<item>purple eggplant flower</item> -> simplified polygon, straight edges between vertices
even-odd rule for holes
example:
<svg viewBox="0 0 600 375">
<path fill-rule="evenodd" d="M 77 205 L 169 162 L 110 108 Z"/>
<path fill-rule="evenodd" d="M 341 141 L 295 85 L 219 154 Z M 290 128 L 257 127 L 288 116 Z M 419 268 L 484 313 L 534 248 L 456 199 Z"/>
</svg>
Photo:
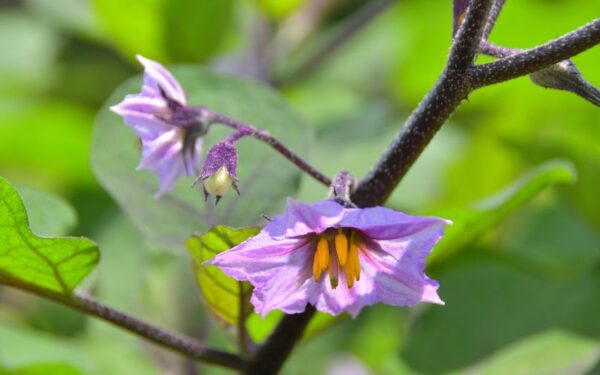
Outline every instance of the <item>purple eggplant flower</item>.
<svg viewBox="0 0 600 375">
<path fill-rule="evenodd" d="M 307 304 L 314 305 L 317 310 L 334 315 L 347 311 L 354 317 L 366 306 L 381 303 L 398 306 L 413 306 L 420 302 L 443 303 L 437 293 L 438 283 L 424 275 L 426 257 L 443 234 L 444 227 L 451 222 L 440 218 L 411 216 L 383 207 L 364 208 L 347 208 L 331 199 L 313 204 L 306 204 L 289 200 L 286 214 L 274 217 L 259 234 L 206 262 L 219 268 L 226 274 L 238 280 L 248 281 L 255 287 L 251 301 L 256 312 L 263 316 L 273 310 L 281 310 L 287 314 L 299 313 L 305 310 Z"/>
<path fill-rule="evenodd" d="M 142 159 L 137 168 L 154 171 L 158 175 L 159 185 L 158 196 L 171 189 L 180 177 L 196 175 L 200 160 L 202 145 L 201 137 L 206 133 L 207 127 L 202 118 L 204 112 L 202 107 L 192 107 L 188 106 L 186 94 L 172 75 L 161 64 L 137 55 L 137 58 L 144 67 L 144 79 L 141 92 L 137 94 L 127 95 L 122 102 L 112 107 L 111 110 L 122 117 L 127 125 L 131 126 L 141 141 L 142 151 Z"/>
<path fill-rule="evenodd" d="M 237 175 L 237 165 L 238 161 L 237 150 L 234 144 L 228 141 L 221 141 L 212 146 L 207 154 L 201 173 L 197 180 L 203 183 L 205 199 L 211 194 L 216 196 L 217 201 L 232 187 L 240 194 L 237 184 L 238 180 Z"/>
</svg>

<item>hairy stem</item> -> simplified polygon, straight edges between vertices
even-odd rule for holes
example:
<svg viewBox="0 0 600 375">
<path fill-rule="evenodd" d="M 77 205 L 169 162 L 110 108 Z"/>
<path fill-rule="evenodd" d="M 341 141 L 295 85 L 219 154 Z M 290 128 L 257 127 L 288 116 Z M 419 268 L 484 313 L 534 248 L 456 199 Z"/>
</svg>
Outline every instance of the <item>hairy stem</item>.
<svg viewBox="0 0 600 375">
<path fill-rule="evenodd" d="M 324 174 L 320 172 L 299 156 L 289 149 L 278 140 L 267 132 L 256 128 L 250 125 L 238 121 L 224 115 L 208 111 L 206 115 L 209 122 L 222 124 L 231 127 L 235 129 L 244 136 L 251 136 L 269 145 L 283 156 L 293 163 L 302 171 L 306 173 L 327 187 L 331 184 L 331 179 Z"/>
<path fill-rule="evenodd" d="M 489 15 L 488 20 L 486 23 L 484 30 L 483 38 L 487 40 L 488 37 L 492 31 L 494 27 L 504 5 L 507 0 L 495 0 Z"/>
<path fill-rule="evenodd" d="M 501 82 L 532 73 L 571 57 L 595 46 L 600 43 L 600 19 L 597 19 L 576 30 L 543 45 L 508 56 L 490 63 L 477 66 L 471 68 L 469 74 L 469 79 L 474 87 L 472 88 L 477 88 Z"/>
<path fill-rule="evenodd" d="M 195 360 L 241 371 L 244 365 L 243 361 L 239 356 L 207 347 L 204 343 L 163 329 L 138 319 L 125 313 L 107 306 L 89 296 L 76 294 L 68 295 L 47 290 L 15 281 L 7 281 L 6 285 L 35 294 L 44 298 L 49 299 L 110 323 L 165 348 L 172 350 Z"/>
<path fill-rule="evenodd" d="M 470 89 L 469 82 L 465 79 L 467 70 L 472 64 L 482 37 L 484 26 L 493 0 L 474 0 L 471 4 L 464 21 L 460 27 L 450 52 L 446 68 L 431 91 L 426 96 L 411 115 L 402 129 L 397 135 L 376 164 L 361 181 L 352 196 L 352 201 L 360 207 L 383 204 L 435 134 L 467 95 Z"/>
</svg>

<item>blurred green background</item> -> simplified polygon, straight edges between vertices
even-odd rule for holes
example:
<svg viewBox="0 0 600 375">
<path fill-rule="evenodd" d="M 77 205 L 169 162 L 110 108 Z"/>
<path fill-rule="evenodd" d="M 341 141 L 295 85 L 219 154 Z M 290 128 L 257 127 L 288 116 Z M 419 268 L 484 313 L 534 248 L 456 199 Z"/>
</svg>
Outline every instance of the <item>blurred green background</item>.
<svg viewBox="0 0 600 375">
<path fill-rule="evenodd" d="M 51 223 L 63 223 L 46 234 L 86 235 L 98 242 L 103 256 L 99 268 L 82 287 L 110 305 L 232 350 L 235 346 L 208 316 L 195 286 L 187 254 L 147 240 L 154 228 L 140 228 L 99 184 L 90 165 L 93 122 L 113 115 L 107 113 L 106 101 L 121 83 L 142 70 L 133 57 L 138 53 L 166 64 L 196 64 L 212 71 L 277 84 L 279 92 L 303 119 L 300 131 L 307 143 L 293 146 L 330 175 L 344 167 L 360 177 L 367 171 L 442 70 L 451 40 L 451 0 L 399 0 L 309 74 L 294 77 L 293 71 L 368 1 L 336 0 L 0 0 L 0 174 L 19 187 L 34 222 L 36 206 L 53 207 Z M 345 374 L 600 374 L 600 109 L 569 93 L 543 89 L 523 78 L 475 91 L 444 126 L 387 204 L 413 214 L 440 214 L 456 221 L 433 256 L 428 273 L 441 282 L 440 294 L 447 306 L 424 306 L 411 310 L 379 306 L 367 309 L 354 321 L 346 318 L 300 345 L 282 372 L 286 374 L 331 374 L 347 365 Z M 0 374 L 225 374 L 229 372 L 193 363 L 145 343 L 106 324 L 20 292 L 0 287 Z M 563 34 L 600 15 L 600 2 L 585 0 L 509 0 L 490 39 L 506 47 L 527 48 Z M 588 80 L 600 86 L 600 47 L 572 59 Z M 327 191 L 307 178 L 284 192 L 309 202 L 322 199 Z M 111 150 L 93 150 L 109 155 Z"/>
</svg>

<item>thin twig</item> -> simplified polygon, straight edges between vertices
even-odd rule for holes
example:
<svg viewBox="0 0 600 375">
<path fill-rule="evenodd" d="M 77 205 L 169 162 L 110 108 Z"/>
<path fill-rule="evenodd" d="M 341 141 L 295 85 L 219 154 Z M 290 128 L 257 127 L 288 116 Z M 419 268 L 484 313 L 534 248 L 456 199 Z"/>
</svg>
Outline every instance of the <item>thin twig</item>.
<svg viewBox="0 0 600 375">
<path fill-rule="evenodd" d="M 294 164 L 301 170 L 328 187 L 331 183 L 331 179 L 312 166 L 298 155 L 293 152 L 266 131 L 255 128 L 248 124 L 243 123 L 224 115 L 207 111 L 206 117 L 210 122 L 219 123 L 234 128 L 239 132 L 243 132 L 245 136 L 251 136 L 266 143 Z"/>
<path fill-rule="evenodd" d="M 489 63 L 470 68 L 469 77 L 474 89 L 530 74 L 537 71 L 571 57 L 595 46 L 600 43 L 600 19 L 596 19 L 578 29 L 538 47 L 533 48 Z"/>
<path fill-rule="evenodd" d="M 286 83 L 287 84 L 298 80 L 309 75 L 313 72 L 325 62 L 337 51 L 349 41 L 360 31 L 390 6 L 396 2 L 393 0 L 377 0 L 368 2 L 349 18 L 325 40 L 323 44 L 316 49 L 317 50 L 300 63 L 298 67 L 286 76 L 280 79 L 275 79 L 276 84 Z"/>
<path fill-rule="evenodd" d="M 504 5 L 506 0 L 496 0 L 493 5 L 489 16 L 484 29 L 483 40 L 487 40 L 494 27 Z"/>
<path fill-rule="evenodd" d="M 162 347 L 170 349 L 195 360 L 237 370 L 243 369 L 244 361 L 237 355 L 210 348 L 202 342 L 163 329 L 138 319 L 125 313 L 107 306 L 89 296 L 74 294 L 70 295 L 54 292 L 15 280 L 3 278 L 4 285 L 32 293 L 44 298 L 49 299 L 87 314 L 108 322 L 157 344 Z"/>
<path fill-rule="evenodd" d="M 495 0 L 473 0 L 470 4 L 464 22 L 460 27 L 454 40 L 448 59 L 446 67 L 447 70 L 458 71 L 465 70 L 472 65 L 475 57 L 478 51 L 480 41 L 482 38 L 485 25 L 487 21 L 491 6 Z"/>
</svg>

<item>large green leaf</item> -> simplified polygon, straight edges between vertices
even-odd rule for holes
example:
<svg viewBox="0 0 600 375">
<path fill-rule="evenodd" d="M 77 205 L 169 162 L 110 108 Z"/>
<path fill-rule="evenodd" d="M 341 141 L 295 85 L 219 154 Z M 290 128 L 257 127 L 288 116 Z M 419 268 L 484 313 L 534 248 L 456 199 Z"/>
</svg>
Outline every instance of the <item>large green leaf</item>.
<svg viewBox="0 0 600 375">
<path fill-rule="evenodd" d="M 296 168 L 266 145 L 253 139 L 245 139 L 239 142 L 239 175 L 241 196 L 237 196 L 233 191 L 225 195 L 217 207 L 211 202 L 205 204 L 201 188 L 191 188 L 192 179 L 181 179 L 175 189 L 159 199 L 153 198 L 158 186 L 156 175 L 147 171 L 135 171 L 140 158 L 137 140 L 132 130 L 124 124 L 121 118 L 109 111 L 107 107 L 119 102 L 126 94 L 140 91 L 141 78 L 135 78 L 120 87 L 101 110 L 97 119 L 92 149 L 92 165 L 100 181 L 122 207 L 136 225 L 149 240 L 166 248 L 182 248 L 185 241 L 192 233 L 207 231 L 212 225 L 223 224 L 238 226 L 256 225 L 262 221 L 261 214 L 272 215 L 281 210 L 286 197 L 294 194 L 299 186 L 300 174 Z M 259 84 L 239 79 L 220 76 L 197 67 L 180 67 L 172 70 L 188 93 L 190 104 L 204 104 L 211 109 L 267 130 L 296 152 L 303 154 L 307 144 L 308 132 L 303 120 L 291 110 L 275 92 Z M 230 129 L 214 125 L 204 142 L 206 146 L 213 144 L 227 135 Z"/>
<path fill-rule="evenodd" d="M 86 238 L 45 238 L 39 237 L 32 233 L 29 227 L 25 208 L 16 190 L 5 180 L 0 177 L 0 283 L 5 283 L 25 288 L 29 287 L 46 289 L 53 292 L 70 293 L 79 283 L 92 270 L 99 260 L 99 252 L 96 244 Z"/>
<path fill-rule="evenodd" d="M 102 25 L 109 35 L 117 48 L 127 55 L 132 56 L 138 53 L 157 59 L 164 60 L 192 62 L 204 60 L 209 57 L 216 51 L 227 32 L 231 29 L 233 10 L 233 0 L 146 0 L 130 2 L 125 2 L 117 0 L 94 0 L 95 9 Z"/>
<path fill-rule="evenodd" d="M 126 2 L 115 0 L 93 0 L 93 6 L 102 26 L 113 42 L 121 51 L 132 56 L 138 53 L 151 57 L 164 59 L 165 55 L 162 46 L 162 23 L 160 11 L 163 0 L 143 0 Z"/>
<path fill-rule="evenodd" d="M 164 4 L 165 30 L 165 47 L 172 61 L 203 61 L 212 55 L 219 47 L 227 31 L 231 29 L 234 4 L 234 0 L 169 0 Z"/>
<path fill-rule="evenodd" d="M 0 369 L 0 375 L 82 375 L 83 373 L 76 368 L 70 365 L 62 363 L 53 363 L 51 364 L 34 364 L 14 369 L 6 370 Z"/>
<path fill-rule="evenodd" d="M 203 235 L 191 237 L 187 242 L 189 252 L 193 259 L 193 265 L 198 285 L 211 312 L 219 321 L 231 325 L 236 325 L 240 319 L 246 319 L 252 310 L 249 301 L 252 286 L 245 282 L 239 282 L 227 276 L 218 267 L 202 265 L 203 263 L 216 255 L 237 245 L 259 232 L 261 228 L 250 228 L 236 229 L 218 225 Z"/>
<path fill-rule="evenodd" d="M 66 235 L 74 228 L 77 223 L 77 214 L 71 205 L 65 200 L 58 196 L 29 187 L 23 186 L 18 188 L 18 192 L 25 204 L 31 230 L 35 233 L 46 236 L 55 236 Z"/>
<path fill-rule="evenodd" d="M 521 373 L 534 374 L 564 373 L 568 363 L 579 361 L 592 351 L 589 345 L 578 345 L 573 349 L 567 339 L 540 353 L 541 358 L 531 358 L 495 364 L 493 358 L 505 353 L 510 353 L 507 348 L 516 345 L 522 346 L 521 341 L 551 329 L 565 329 L 596 340 L 596 353 L 600 330 L 597 317 L 600 312 L 599 285 L 600 270 L 598 260 L 591 267 L 590 272 L 565 276 L 559 279 L 547 279 L 531 273 L 529 267 L 509 257 L 490 256 L 484 249 L 478 248 L 467 256 L 451 259 L 439 274 L 442 298 L 446 301 L 446 306 L 430 308 L 414 319 L 402 353 L 404 358 L 413 368 L 421 373 L 444 373 L 469 366 L 482 370 L 482 361 L 491 355 L 489 372 L 509 374 Z M 518 372 L 519 366 L 544 362 L 543 356 L 547 357 L 541 372 Z M 504 371 L 496 371 L 501 364 Z M 435 362 L 430 359 L 435 352 Z"/>
<path fill-rule="evenodd" d="M 91 134 L 90 125 L 93 121 L 93 112 L 83 107 L 64 101 L 50 101 L 0 102 L 0 159 L 0 168 L 12 175 L 19 176 L 20 180 L 35 178 L 36 185 L 43 184 L 60 189 L 73 188 L 74 185 L 97 186 L 89 165 L 88 157 Z"/>
<path fill-rule="evenodd" d="M 575 171 L 570 163 L 559 161 L 553 161 L 540 166 L 500 193 L 493 197 L 479 203 L 467 210 L 461 209 L 440 211 L 435 214 L 453 221 L 453 225 L 448 227 L 443 238 L 428 259 L 430 265 L 450 256 L 472 242 L 512 212 L 528 202 L 540 192 L 550 186 L 562 183 L 573 183 L 576 177 Z"/>
</svg>

